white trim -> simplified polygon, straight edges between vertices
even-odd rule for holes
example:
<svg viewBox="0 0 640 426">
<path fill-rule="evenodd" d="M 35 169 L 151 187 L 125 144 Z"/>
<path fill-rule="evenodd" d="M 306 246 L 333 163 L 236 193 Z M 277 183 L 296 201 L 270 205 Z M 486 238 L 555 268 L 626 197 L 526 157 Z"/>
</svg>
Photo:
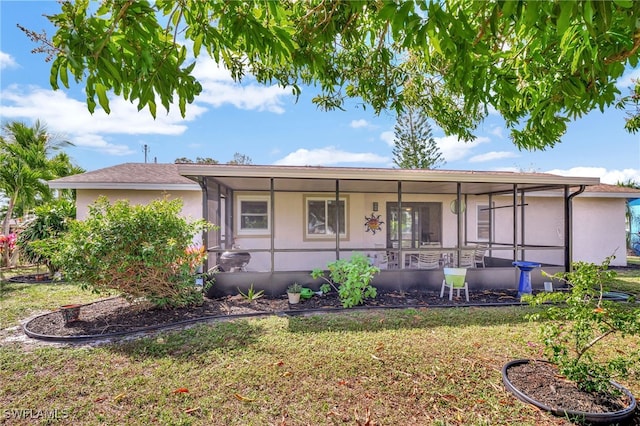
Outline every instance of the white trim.
<svg viewBox="0 0 640 426">
<path fill-rule="evenodd" d="M 270 197 L 267 195 L 244 195 L 240 194 L 236 196 L 236 228 L 238 236 L 243 236 L 270 235 L 271 231 L 271 221 L 272 223 L 271 212 Z M 242 229 L 242 201 L 258 201 L 266 203 L 267 228 L 249 229 Z"/>
<path fill-rule="evenodd" d="M 309 234 L 309 224 L 308 220 L 309 214 L 309 201 L 324 201 L 325 205 L 325 215 L 328 208 L 327 203 L 331 201 L 335 201 L 335 197 L 309 194 L 303 196 L 304 204 L 304 216 L 303 220 L 304 226 L 304 240 L 328 240 L 336 238 L 335 234 L 327 233 L 325 224 L 325 234 Z M 349 218 L 349 207 L 348 196 L 340 196 L 339 201 L 344 203 L 344 225 L 345 229 L 340 231 L 340 239 L 348 239 L 349 233 L 348 216 Z M 327 219 L 325 216 L 325 222 Z"/>
<path fill-rule="evenodd" d="M 52 182 L 48 182 L 49 187 L 53 189 L 105 189 L 128 190 L 161 190 L 174 191 L 178 190 L 183 191 L 201 191 L 201 187 L 196 184 L 164 184 L 158 183 L 154 184 L 134 183 L 82 183 L 64 182 L 60 183 Z"/>
</svg>

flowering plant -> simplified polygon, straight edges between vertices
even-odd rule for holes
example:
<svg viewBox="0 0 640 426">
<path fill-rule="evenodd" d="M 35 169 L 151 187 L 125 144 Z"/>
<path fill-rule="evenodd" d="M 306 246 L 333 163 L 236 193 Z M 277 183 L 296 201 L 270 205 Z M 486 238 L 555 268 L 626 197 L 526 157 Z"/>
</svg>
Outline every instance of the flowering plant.
<svg viewBox="0 0 640 426">
<path fill-rule="evenodd" d="M 191 273 L 195 273 L 202 264 L 207 257 L 207 253 L 205 247 L 202 245 L 190 245 L 185 249 L 186 261 L 189 266 Z"/>
<path fill-rule="evenodd" d="M 15 233 L 11 233 L 7 235 L 0 234 L 0 261 L 3 266 L 9 266 L 10 258 L 15 248 L 16 244 L 17 237 Z"/>
<path fill-rule="evenodd" d="M 10 253 L 14 250 L 16 244 L 17 236 L 15 233 L 11 233 L 7 235 L 4 235 L 0 234 L 0 254 L 2 254 L 8 249 Z"/>
</svg>

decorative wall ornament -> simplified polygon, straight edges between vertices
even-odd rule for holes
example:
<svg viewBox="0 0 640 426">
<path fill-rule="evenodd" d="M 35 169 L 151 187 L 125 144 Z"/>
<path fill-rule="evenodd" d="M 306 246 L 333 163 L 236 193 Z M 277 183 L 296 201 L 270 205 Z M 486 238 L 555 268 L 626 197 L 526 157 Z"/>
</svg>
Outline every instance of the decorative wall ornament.
<svg viewBox="0 0 640 426">
<path fill-rule="evenodd" d="M 384 222 L 380 220 L 381 215 L 376 215 L 373 211 L 370 217 L 365 216 L 365 224 L 366 232 L 367 232 L 371 231 L 374 236 L 376 232 L 377 232 L 382 230 L 381 225 L 385 223 Z"/>
</svg>

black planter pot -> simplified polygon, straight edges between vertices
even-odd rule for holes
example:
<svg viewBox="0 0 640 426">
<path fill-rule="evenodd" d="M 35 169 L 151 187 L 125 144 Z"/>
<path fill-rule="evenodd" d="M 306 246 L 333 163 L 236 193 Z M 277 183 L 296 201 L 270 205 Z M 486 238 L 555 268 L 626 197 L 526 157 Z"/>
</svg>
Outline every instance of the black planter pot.
<svg viewBox="0 0 640 426">
<path fill-rule="evenodd" d="M 508 369 L 518 365 L 527 364 L 532 360 L 524 359 L 513 360 L 504 365 L 502 369 L 502 374 L 503 382 L 507 390 L 514 395 L 520 400 L 533 405 L 556 416 L 568 418 L 589 424 L 605 425 L 610 424 L 624 424 L 631 419 L 635 412 L 637 403 L 630 391 L 618 383 L 611 381 L 612 385 L 624 393 L 629 399 L 629 403 L 627 407 L 621 410 L 613 412 L 599 413 L 576 411 L 550 407 L 538 401 L 527 395 L 515 387 L 508 378 Z M 547 362 L 537 360 L 534 362 Z"/>
</svg>

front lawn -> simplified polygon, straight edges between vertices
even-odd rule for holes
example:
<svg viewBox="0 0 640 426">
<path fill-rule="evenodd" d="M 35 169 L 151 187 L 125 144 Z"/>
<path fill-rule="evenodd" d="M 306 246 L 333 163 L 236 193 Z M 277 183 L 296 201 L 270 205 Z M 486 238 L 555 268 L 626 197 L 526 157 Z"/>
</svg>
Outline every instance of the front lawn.
<svg viewBox="0 0 640 426">
<path fill-rule="evenodd" d="M 506 361 L 516 358 L 539 357 L 542 348 L 537 339 L 537 326 L 523 319 L 529 307 L 404 310 L 373 313 L 353 313 L 293 318 L 275 317 L 200 325 L 186 330 L 163 333 L 138 340 L 98 346 L 57 347 L 48 345 L 28 346 L 4 343 L 0 348 L 0 417 L 9 424 L 35 424 L 46 416 L 58 416 L 58 424 L 288 425 L 410 425 L 476 424 L 507 425 L 571 424 L 564 420 L 552 417 L 516 400 L 502 385 L 500 370 Z M 68 303 L 94 300 L 96 296 L 68 284 L 34 285 L 7 284 L 0 295 L 0 329 L 15 325 L 18 319 Z M 627 272 L 617 280 L 621 289 L 634 292 L 640 285 L 638 274 Z M 620 381 L 640 396 L 640 380 L 631 377 Z M 638 344 L 635 340 L 618 341 L 624 345 Z M 18 420 L 18 416 L 40 418 Z"/>
</svg>

